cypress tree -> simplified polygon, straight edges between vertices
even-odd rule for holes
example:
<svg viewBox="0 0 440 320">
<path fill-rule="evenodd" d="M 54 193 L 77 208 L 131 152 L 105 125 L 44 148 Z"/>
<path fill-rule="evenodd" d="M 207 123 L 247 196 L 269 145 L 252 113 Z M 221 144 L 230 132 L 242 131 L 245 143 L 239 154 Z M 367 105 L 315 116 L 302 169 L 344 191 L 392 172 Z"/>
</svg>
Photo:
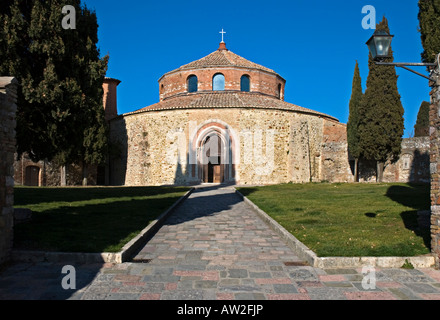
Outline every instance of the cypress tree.
<svg viewBox="0 0 440 320">
<path fill-rule="evenodd" d="M 394 66 L 375 65 L 370 52 L 369 61 L 369 73 L 367 81 L 367 87 L 359 109 L 360 118 L 359 129 L 360 144 L 364 159 L 377 161 L 377 181 L 382 183 L 384 166 L 387 161 L 397 161 L 399 157 L 401 150 L 402 137 L 404 132 L 404 121 L 403 116 L 404 112 L 397 86 L 397 81 L 398 77 Z M 377 25 L 377 30 L 384 30 L 389 32 L 388 22 L 385 16 L 382 21 Z M 390 47 L 390 58 L 385 59 L 385 62 L 394 62 L 392 49 Z"/>
<path fill-rule="evenodd" d="M 440 0 L 419 0 L 419 12 L 418 16 L 419 20 L 419 31 L 421 34 L 421 39 L 424 50 L 422 54 L 422 60 L 425 62 L 431 63 L 435 62 L 435 58 L 440 52 Z"/>
<path fill-rule="evenodd" d="M 353 79 L 352 89 L 352 93 L 349 105 L 349 119 L 347 125 L 347 134 L 348 148 L 351 155 L 355 160 L 354 173 L 355 181 L 358 182 L 358 167 L 359 159 L 361 156 L 362 151 L 360 147 L 359 134 L 359 109 L 361 101 L 362 101 L 363 93 L 361 80 L 358 62 L 356 61 L 355 69 Z"/>
<path fill-rule="evenodd" d="M 47 1 L 31 0 L 23 1 L 17 0 L 2 2 L 0 16 L 0 74 L 16 76 L 21 84 L 18 100 L 17 127 L 17 147 L 19 155 L 27 152 L 33 161 L 45 160 L 55 160 L 61 166 L 74 163 L 99 164 L 104 161 L 103 156 L 106 152 L 107 144 L 107 131 L 102 104 L 102 85 L 107 68 L 108 57 L 100 58 L 97 46 L 98 39 L 97 32 L 98 27 L 96 14 L 90 11 L 77 0 L 57 0 Z M 72 5 L 76 10 L 76 29 L 63 29 L 61 23 L 64 17 L 62 10 L 65 5 Z"/>
<path fill-rule="evenodd" d="M 426 101 L 423 101 L 420 107 L 418 114 L 416 123 L 414 127 L 415 137 L 429 136 L 429 117 L 430 103 Z"/>
</svg>

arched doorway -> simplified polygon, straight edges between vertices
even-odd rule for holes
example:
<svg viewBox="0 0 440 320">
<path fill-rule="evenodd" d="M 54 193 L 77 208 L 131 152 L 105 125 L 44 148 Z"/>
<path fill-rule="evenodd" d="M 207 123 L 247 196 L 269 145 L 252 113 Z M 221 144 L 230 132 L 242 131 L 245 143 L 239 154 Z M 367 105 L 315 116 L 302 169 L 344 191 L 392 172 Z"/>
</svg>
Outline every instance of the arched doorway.
<svg viewBox="0 0 440 320">
<path fill-rule="evenodd" d="M 202 181 L 205 183 L 223 183 L 225 180 L 225 166 L 226 162 L 225 155 L 225 145 L 222 139 L 218 133 L 212 131 L 204 140 L 202 146 L 201 160 L 202 168 L 202 175 L 203 173 Z"/>
<path fill-rule="evenodd" d="M 211 119 L 199 125 L 192 131 L 193 133 L 190 138 L 189 155 L 189 160 L 192 167 L 191 171 L 194 182 L 201 183 L 234 183 L 238 181 L 237 178 L 236 164 L 238 163 L 237 152 L 239 144 L 238 136 L 235 132 L 229 125 L 218 119 Z"/>
</svg>

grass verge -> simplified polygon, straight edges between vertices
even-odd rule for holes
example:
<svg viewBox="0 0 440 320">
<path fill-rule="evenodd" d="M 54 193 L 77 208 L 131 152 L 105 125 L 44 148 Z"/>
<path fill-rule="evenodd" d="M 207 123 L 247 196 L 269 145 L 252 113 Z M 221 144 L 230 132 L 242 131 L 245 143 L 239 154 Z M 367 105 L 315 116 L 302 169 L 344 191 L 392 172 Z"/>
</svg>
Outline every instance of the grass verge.
<svg viewBox="0 0 440 320">
<path fill-rule="evenodd" d="M 125 244 L 135 237 L 147 226 L 185 194 L 190 189 L 179 187 L 132 187 L 98 188 L 38 188 L 16 187 L 14 191 L 15 203 L 15 208 L 27 208 L 33 210 L 33 217 L 31 222 L 14 226 L 14 248 L 19 249 L 64 252 L 83 252 L 88 253 L 111 252 L 119 252 Z"/>
<path fill-rule="evenodd" d="M 417 220 L 417 210 L 429 210 L 430 198 L 430 185 L 390 184 L 289 184 L 273 186 L 244 188 L 237 189 L 246 196 L 287 230 L 321 257 L 338 256 L 344 257 L 363 256 L 416 256 L 430 253 L 430 232 L 419 228 Z"/>
</svg>

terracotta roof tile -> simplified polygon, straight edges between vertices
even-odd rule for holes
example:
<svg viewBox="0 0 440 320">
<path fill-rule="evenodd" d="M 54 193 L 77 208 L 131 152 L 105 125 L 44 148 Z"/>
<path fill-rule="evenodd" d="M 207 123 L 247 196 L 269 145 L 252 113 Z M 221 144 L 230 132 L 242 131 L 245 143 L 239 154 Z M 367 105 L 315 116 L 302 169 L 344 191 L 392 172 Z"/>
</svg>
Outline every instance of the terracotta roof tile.
<svg viewBox="0 0 440 320">
<path fill-rule="evenodd" d="M 241 67 L 257 69 L 276 74 L 276 72 L 270 69 L 263 66 L 250 61 L 228 50 L 218 50 L 205 57 L 182 66 L 175 70 L 168 72 L 167 74 L 186 70 L 206 68 L 215 67 Z"/>
<path fill-rule="evenodd" d="M 124 115 L 124 116 L 141 113 L 165 110 L 186 109 L 222 108 L 239 108 L 262 109 L 272 109 L 290 111 L 315 115 L 324 117 L 329 119 L 338 120 L 331 116 L 286 102 L 273 97 L 264 95 L 259 93 L 250 93 L 231 91 L 224 91 L 222 92 L 200 92 L 193 94 L 188 94 L 178 95 L 147 107 Z"/>
</svg>

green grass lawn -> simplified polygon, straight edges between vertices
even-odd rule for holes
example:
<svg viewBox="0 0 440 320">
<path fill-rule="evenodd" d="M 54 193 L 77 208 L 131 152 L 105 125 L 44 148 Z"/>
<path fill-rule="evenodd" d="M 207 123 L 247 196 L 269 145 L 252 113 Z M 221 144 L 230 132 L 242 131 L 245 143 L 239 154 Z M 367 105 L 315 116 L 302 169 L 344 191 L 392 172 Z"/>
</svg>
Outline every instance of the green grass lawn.
<svg viewBox="0 0 440 320">
<path fill-rule="evenodd" d="M 70 252 L 84 252 L 88 253 L 109 252 L 119 252 L 125 244 L 135 237 L 146 227 L 187 192 L 189 188 L 171 187 L 140 187 L 90 188 L 38 188 L 16 187 L 14 191 L 15 208 L 27 208 L 33 210 L 33 218 L 31 222 L 14 226 L 14 248 L 19 249 Z"/>
<path fill-rule="evenodd" d="M 417 210 L 430 210 L 430 185 L 386 184 L 326 184 L 291 184 L 263 187 L 239 188 L 240 192 L 246 196 L 319 256 L 323 257 L 334 256 L 416 256 L 430 253 L 430 232 L 418 229 L 417 216 Z"/>
</svg>

